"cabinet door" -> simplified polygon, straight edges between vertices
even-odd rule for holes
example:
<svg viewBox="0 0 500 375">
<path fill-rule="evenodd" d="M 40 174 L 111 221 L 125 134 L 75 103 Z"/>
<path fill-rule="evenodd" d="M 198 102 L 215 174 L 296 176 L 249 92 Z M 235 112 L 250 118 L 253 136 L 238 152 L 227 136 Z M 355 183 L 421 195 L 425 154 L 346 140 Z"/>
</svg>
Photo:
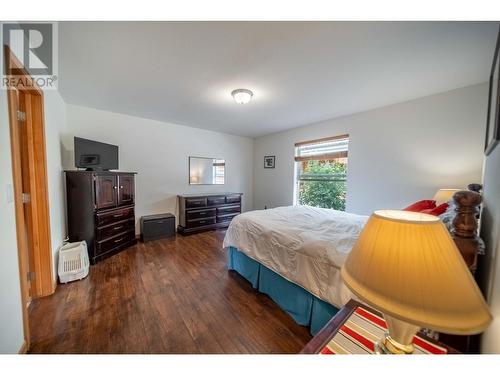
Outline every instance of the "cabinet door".
<svg viewBox="0 0 500 375">
<path fill-rule="evenodd" d="M 129 205 L 134 203 L 134 191 L 135 193 L 134 184 L 134 175 L 119 175 L 118 180 L 118 205 Z"/>
<path fill-rule="evenodd" d="M 95 192 L 96 208 L 99 209 L 112 208 L 117 206 L 118 194 L 117 175 L 97 175 L 95 178 Z"/>
</svg>

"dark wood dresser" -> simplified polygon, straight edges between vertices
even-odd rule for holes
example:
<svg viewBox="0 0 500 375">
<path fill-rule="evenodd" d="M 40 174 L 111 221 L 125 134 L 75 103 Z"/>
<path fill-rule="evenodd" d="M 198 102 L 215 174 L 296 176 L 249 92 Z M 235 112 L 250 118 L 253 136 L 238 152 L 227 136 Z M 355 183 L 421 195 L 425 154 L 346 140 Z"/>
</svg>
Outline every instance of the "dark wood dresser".
<svg viewBox="0 0 500 375">
<path fill-rule="evenodd" d="M 135 173 L 128 172 L 65 171 L 66 177 L 67 217 L 69 242 L 86 240 L 88 248 L 90 261 L 93 264 L 106 257 L 116 253 L 136 243 L 135 224 Z"/>
<path fill-rule="evenodd" d="M 241 207 L 242 193 L 218 193 L 218 194 L 178 195 L 179 203 L 179 219 L 178 232 L 182 234 L 190 234 L 212 229 L 227 228 L 232 218 L 241 213 Z"/>
</svg>

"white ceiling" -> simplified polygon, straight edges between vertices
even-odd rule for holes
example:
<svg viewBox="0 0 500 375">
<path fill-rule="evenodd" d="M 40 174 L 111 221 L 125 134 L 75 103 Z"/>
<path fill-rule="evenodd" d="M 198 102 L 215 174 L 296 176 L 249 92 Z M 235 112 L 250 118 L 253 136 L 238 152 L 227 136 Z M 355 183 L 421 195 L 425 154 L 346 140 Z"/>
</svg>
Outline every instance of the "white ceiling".
<svg viewBox="0 0 500 375">
<path fill-rule="evenodd" d="M 163 121 L 234 134 L 255 137 L 311 123 L 482 82 L 488 80 L 498 23 L 420 22 L 92 22 L 65 22 L 59 24 L 59 88 L 66 102 Z M 254 90 L 254 99 L 249 105 L 238 105 L 231 99 L 230 92 L 238 87 Z"/>
</svg>

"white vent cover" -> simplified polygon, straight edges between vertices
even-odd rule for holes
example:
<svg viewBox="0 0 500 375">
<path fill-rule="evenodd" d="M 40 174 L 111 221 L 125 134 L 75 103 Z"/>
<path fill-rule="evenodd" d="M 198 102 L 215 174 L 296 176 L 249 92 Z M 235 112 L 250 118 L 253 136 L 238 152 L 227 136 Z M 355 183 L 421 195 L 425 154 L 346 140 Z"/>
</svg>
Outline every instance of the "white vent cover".
<svg viewBox="0 0 500 375">
<path fill-rule="evenodd" d="M 69 243 L 62 246 L 59 250 L 58 275 L 61 283 L 65 283 L 85 278 L 89 272 L 89 260 L 88 256 L 87 245 L 85 241 L 80 241 L 82 242 Z"/>
</svg>

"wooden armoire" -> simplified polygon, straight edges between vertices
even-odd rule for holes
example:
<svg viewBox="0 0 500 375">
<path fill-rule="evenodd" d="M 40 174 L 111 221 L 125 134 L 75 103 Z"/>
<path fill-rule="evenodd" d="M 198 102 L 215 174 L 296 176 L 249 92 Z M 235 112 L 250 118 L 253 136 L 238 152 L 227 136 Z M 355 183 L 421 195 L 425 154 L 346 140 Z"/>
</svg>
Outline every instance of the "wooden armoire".
<svg viewBox="0 0 500 375">
<path fill-rule="evenodd" d="M 75 242 L 85 240 L 88 247 L 90 262 L 93 264 L 136 243 L 135 222 L 135 172 L 85 171 L 65 171 L 66 177 L 67 219 L 69 242 Z"/>
</svg>

